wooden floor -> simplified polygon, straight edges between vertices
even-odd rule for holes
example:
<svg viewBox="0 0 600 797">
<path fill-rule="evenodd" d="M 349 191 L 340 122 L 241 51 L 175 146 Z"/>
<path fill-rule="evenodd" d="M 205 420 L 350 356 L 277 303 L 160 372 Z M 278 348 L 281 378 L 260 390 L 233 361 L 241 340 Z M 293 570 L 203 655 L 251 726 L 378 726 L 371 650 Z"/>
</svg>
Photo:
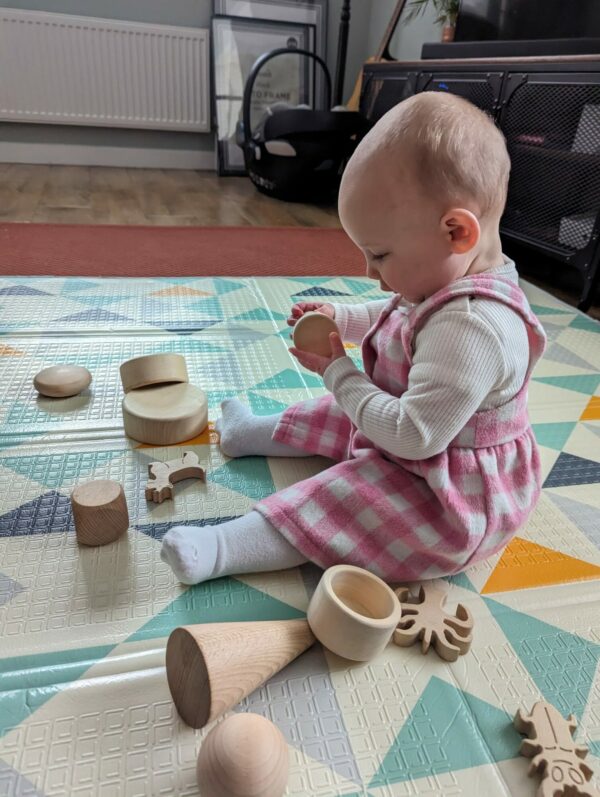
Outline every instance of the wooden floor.
<svg viewBox="0 0 600 797">
<path fill-rule="evenodd" d="M 218 178 L 213 172 L 177 170 L 7 164 L 0 163 L 0 221 L 49 223 L 204 226 L 298 226 L 340 228 L 336 208 L 283 202 L 266 197 L 258 192 L 247 178 L 239 177 Z M 568 274 L 560 285 L 555 278 L 551 284 L 538 275 L 525 275 L 534 282 L 571 305 L 577 304 L 578 288 Z M 589 314 L 600 319 L 600 305 L 596 303 Z M 548 270 L 557 271 L 554 263 Z"/>
</svg>

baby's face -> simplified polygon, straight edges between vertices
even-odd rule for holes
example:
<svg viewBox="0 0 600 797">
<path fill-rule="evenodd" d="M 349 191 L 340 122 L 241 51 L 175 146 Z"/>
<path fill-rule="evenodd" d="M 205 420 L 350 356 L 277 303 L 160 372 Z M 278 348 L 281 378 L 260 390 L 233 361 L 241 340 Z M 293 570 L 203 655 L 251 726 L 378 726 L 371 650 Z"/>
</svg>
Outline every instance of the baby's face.
<svg viewBox="0 0 600 797">
<path fill-rule="evenodd" d="M 339 214 L 344 230 L 365 255 L 368 277 L 379 280 L 382 289 L 396 292 L 411 302 L 420 302 L 462 275 L 462 262 L 453 254 L 441 223 L 443 211 L 433 197 L 428 197 L 408 174 L 399 177 L 397 171 L 392 175 L 382 159 L 376 157 L 356 168 L 349 168 L 344 175 L 339 196 Z"/>
</svg>

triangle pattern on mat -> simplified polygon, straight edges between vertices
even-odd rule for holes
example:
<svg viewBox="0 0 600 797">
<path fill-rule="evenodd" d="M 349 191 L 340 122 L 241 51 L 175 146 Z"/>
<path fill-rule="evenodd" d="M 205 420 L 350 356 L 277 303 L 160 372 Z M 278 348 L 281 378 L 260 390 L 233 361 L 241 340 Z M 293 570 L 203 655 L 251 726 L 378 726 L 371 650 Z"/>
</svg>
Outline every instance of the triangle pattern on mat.
<svg viewBox="0 0 600 797">
<path fill-rule="evenodd" d="M 20 584 L 20 583 L 1 572 L 0 573 L 0 607 L 8 603 L 18 594 L 26 589 Z"/>
<path fill-rule="evenodd" d="M 583 375 L 555 376 L 553 377 L 534 377 L 534 381 L 541 383 L 553 385 L 565 389 L 574 391 L 588 396 L 594 393 L 600 383 L 600 374 L 585 374 Z"/>
<path fill-rule="evenodd" d="M 25 352 L 19 350 L 8 345 L 4 344 L 0 344 L 0 356 L 24 356 Z"/>
<path fill-rule="evenodd" d="M 278 414 L 287 408 L 288 405 L 284 403 L 263 395 L 249 391 L 248 392 L 248 399 L 253 413 L 260 416 Z"/>
<path fill-rule="evenodd" d="M 127 642 L 167 637 L 173 629 L 181 625 L 204 623 L 238 622 L 293 619 L 305 618 L 305 614 L 291 606 L 280 601 L 233 578 L 220 578 L 190 587 L 129 637 Z"/>
<path fill-rule="evenodd" d="M 134 322 L 131 318 L 104 310 L 101 308 L 92 308 L 88 310 L 55 319 L 55 321 L 66 322 L 72 322 L 76 321 L 81 322 L 108 323 L 124 322 Z"/>
<path fill-rule="evenodd" d="M 600 579 L 600 567 L 515 536 L 506 547 L 494 570 L 481 591 L 485 594 L 548 586 L 590 579 Z"/>
<path fill-rule="evenodd" d="M 531 424 L 538 444 L 561 452 L 577 423 L 574 421 L 572 422 L 549 423 Z"/>
<path fill-rule="evenodd" d="M 589 505 L 558 494 L 548 490 L 545 494 L 574 524 L 596 547 L 600 549 L 600 532 L 599 513 L 598 509 Z"/>
<path fill-rule="evenodd" d="M 372 788 L 457 770 L 461 770 L 516 757 L 519 753 L 521 737 L 514 727 L 510 716 L 493 705 L 438 678 L 433 675 L 368 786 Z"/>
<path fill-rule="evenodd" d="M 553 343 L 544 354 L 544 359 L 570 366 L 580 368 L 587 371 L 593 371 L 594 367 L 589 363 L 576 355 L 568 349 L 557 343 Z"/>
<path fill-rule="evenodd" d="M 206 474 L 207 482 L 211 482 L 258 501 L 274 493 L 275 487 L 268 464 L 267 458 L 249 456 L 231 460 L 221 467 Z"/>
<path fill-rule="evenodd" d="M 585 421 L 596 420 L 600 420 L 600 396 L 592 396 L 588 404 L 580 417 L 580 420 Z"/>
<path fill-rule="evenodd" d="M 0 538 L 69 531 L 72 526 L 72 520 L 71 503 L 69 498 L 54 490 L 45 493 L 38 497 L 11 510 L 0 517 Z"/>
<path fill-rule="evenodd" d="M 52 295 L 51 293 L 26 285 L 12 285 L 0 289 L 0 296 L 47 296 Z"/>
<path fill-rule="evenodd" d="M 242 701 L 233 711 L 258 713 L 276 724 L 290 745 L 303 751 L 305 755 L 319 761 L 348 780 L 361 784 L 361 779 L 334 686 L 332 682 L 328 664 L 322 647 L 318 645 L 311 647 Z M 290 710 L 290 703 L 295 707 Z M 314 707 L 319 706 L 318 713 Z"/>
<path fill-rule="evenodd" d="M 309 296 L 350 296 L 353 294 L 345 293 L 340 291 L 324 288 L 319 286 L 317 286 L 292 294 L 292 295 L 296 297 Z"/>
<path fill-rule="evenodd" d="M 600 463 L 585 459 L 562 451 L 542 486 L 545 488 L 589 484 L 594 484 L 600 481 Z"/>
<path fill-rule="evenodd" d="M 254 309 L 233 317 L 231 320 L 234 321 L 242 320 L 249 321 L 264 321 L 283 320 L 288 317 L 284 314 L 274 310 L 269 310 L 263 307 L 259 307 Z"/>
<path fill-rule="evenodd" d="M 574 319 L 570 322 L 569 327 L 593 333 L 600 334 L 600 322 L 597 321 L 579 312 Z"/>
<path fill-rule="evenodd" d="M 317 378 L 310 373 L 303 373 L 290 369 L 286 369 L 274 375 L 262 382 L 254 386 L 254 390 L 261 389 L 268 389 L 318 387 L 323 387 L 322 380 Z"/>
<path fill-rule="evenodd" d="M 532 615 L 519 612 L 502 603 L 484 596 L 484 601 L 545 699 L 553 705 L 566 717 L 572 712 L 580 719 L 585 709 L 600 655 L 600 645 L 538 619 Z"/>
<path fill-rule="evenodd" d="M 531 308 L 536 315 L 575 315 L 574 311 L 570 311 L 557 307 L 537 305 L 538 304 L 530 304 Z"/>
<path fill-rule="evenodd" d="M 170 298 L 175 296 L 188 297 L 201 297 L 212 296 L 213 294 L 184 285 L 176 285 L 169 288 L 165 288 L 148 294 L 148 296 L 155 298 Z"/>
<path fill-rule="evenodd" d="M 175 525 L 182 526 L 194 526 L 201 527 L 221 524 L 236 519 L 239 515 L 223 516 L 173 522 L 172 520 L 166 522 L 146 524 L 137 524 L 133 527 L 139 531 L 152 538 L 160 541 L 171 527 Z"/>
<path fill-rule="evenodd" d="M 241 289 L 246 288 L 247 284 L 228 278 L 222 278 L 214 277 L 213 282 L 214 286 L 218 295 L 222 295 Z"/>
<path fill-rule="evenodd" d="M 31 782 L 1 759 L 0 760 L 0 787 L 2 790 L 0 793 L 9 797 L 46 797 L 42 791 L 37 790 Z"/>
</svg>

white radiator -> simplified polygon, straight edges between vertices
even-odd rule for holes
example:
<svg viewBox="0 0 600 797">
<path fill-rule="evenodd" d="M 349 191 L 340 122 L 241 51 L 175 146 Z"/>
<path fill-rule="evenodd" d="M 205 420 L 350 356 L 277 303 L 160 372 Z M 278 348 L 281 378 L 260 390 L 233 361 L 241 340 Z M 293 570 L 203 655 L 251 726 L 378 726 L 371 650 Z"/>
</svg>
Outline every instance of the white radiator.
<svg viewBox="0 0 600 797">
<path fill-rule="evenodd" d="M 51 13 L 0 8 L 0 120 L 11 121 L 138 128 L 185 130 L 202 132 L 210 130 L 209 30 L 137 23 Z"/>
</svg>

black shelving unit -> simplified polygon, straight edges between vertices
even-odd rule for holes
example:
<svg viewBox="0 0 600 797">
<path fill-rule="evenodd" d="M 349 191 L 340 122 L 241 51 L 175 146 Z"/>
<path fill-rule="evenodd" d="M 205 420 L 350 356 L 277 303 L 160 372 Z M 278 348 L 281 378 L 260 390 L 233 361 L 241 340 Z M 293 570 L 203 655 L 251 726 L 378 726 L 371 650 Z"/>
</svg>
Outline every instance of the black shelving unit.
<svg viewBox="0 0 600 797">
<path fill-rule="evenodd" d="M 421 91 L 447 91 L 463 96 L 491 115 L 506 137 L 512 165 L 507 204 L 501 227 L 502 237 L 534 249 L 579 272 L 583 283 L 579 304 L 580 309 L 588 310 L 596 293 L 600 270 L 600 56 L 551 56 L 542 58 L 451 59 L 365 64 L 360 110 L 373 122 L 399 102 Z"/>
</svg>

